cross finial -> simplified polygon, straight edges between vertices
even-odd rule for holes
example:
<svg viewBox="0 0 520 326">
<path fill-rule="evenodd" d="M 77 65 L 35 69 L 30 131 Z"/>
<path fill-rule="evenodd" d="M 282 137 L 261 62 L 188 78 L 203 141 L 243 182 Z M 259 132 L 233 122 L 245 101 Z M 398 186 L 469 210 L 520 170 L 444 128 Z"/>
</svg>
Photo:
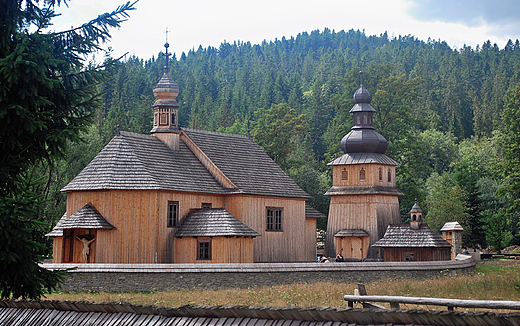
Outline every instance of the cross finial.
<svg viewBox="0 0 520 326">
<path fill-rule="evenodd" d="M 168 34 L 170 31 L 169 32 L 167 26 L 165 31 L 166 35 L 166 41 L 165 45 L 164 45 L 166 49 L 165 58 L 165 68 L 164 66 L 165 73 L 168 73 L 169 71 L 169 59 L 170 53 L 168 53 L 169 44 L 168 41 Z"/>
<path fill-rule="evenodd" d="M 361 71 L 359 72 L 360 76 L 360 84 L 363 85 L 363 71 Z"/>
</svg>

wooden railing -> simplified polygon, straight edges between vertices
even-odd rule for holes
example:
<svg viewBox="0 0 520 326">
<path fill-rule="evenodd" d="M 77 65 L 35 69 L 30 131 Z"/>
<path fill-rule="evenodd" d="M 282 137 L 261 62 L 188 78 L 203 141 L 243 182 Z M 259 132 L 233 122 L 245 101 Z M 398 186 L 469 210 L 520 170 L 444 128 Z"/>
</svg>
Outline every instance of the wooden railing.
<svg viewBox="0 0 520 326">
<path fill-rule="evenodd" d="M 344 300 L 348 301 L 348 306 L 353 307 L 354 303 L 358 302 L 362 304 L 364 308 L 373 308 L 386 309 L 388 308 L 372 303 L 375 302 L 385 302 L 390 304 L 391 309 L 400 309 L 400 304 L 426 305 L 439 306 L 445 306 L 449 310 L 453 310 L 457 307 L 464 308 L 495 309 L 520 310 L 520 301 L 509 301 L 487 300 L 470 300 L 418 297 L 392 296 L 380 296 L 366 295 L 366 291 L 363 284 L 359 284 L 359 294 L 351 295 L 345 295 Z"/>
</svg>

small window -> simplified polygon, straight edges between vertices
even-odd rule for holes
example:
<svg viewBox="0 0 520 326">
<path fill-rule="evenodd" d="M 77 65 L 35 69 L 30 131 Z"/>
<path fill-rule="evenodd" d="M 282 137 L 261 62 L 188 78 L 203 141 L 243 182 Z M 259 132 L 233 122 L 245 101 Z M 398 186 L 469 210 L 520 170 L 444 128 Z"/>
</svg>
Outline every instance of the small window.
<svg viewBox="0 0 520 326">
<path fill-rule="evenodd" d="M 414 261 L 414 253 L 405 253 L 405 261 Z"/>
<path fill-rule="evenodd" d="M 383 172 L 381 168 L 379 168 L 379 181 L 383 181 Z"/>
<path fill-rule="evenodd" d="M 363 124 L 366 124 L 364 125 L 368 124 L 368 121 L 367 116 L 365 113 L 363 116 Z"/>
<path fill-rule="evenodd" d="M 416 221 L 416 216 L 414 213 L 412 216 L 412 221 Z"/>
<path fill-rule="evenodd" d="M 168 203 L 167 222 L 167 227 L 177 227 L 178 221 L 179 206 L 179 202 L 177 201 L 169 201 Z"/>
<path fill-rule="evenodd" d="M 157 126 L 158 124 L 158 113 L 155 113 L 154 116 L 154 126 Z"/>
<path fill-rule="evenodd" d="M 197 260 L 211 260 L 211 239 L 197 239 Z"/>
<path fill-rule="evenodd" d="M 212 207 L 212 203 L 202 203 L 201 206 L 201 208 L 206 209 L 211 209 Z"/>
<path fill-rule="evenodd" d="M 359 179 L 361 180 L 365 180 L 366 176 L 366 173 L 363 167 L 360 171 L 359 175 Z"/>
<path fill-rule="evenodd" d="M 357 115 L 357 125 L 360 125 L 361 123 L 361 119 L 360 115 Z"/>
<path fill-rule="evenodd" d="M 391 170 L 388 170 L 388 182 L 391 182 L 392 180 L 392 174 Z"/>
<path fill-rule="evenodd" d="M 348 172 L 347 170 L 343 170 L 342 173 L 342 180 L 348 180 Z"/>
<path fill-rule="evenodd" d="M 168 118 L 166 113 L 160 113 L 160 116 L 159 125 L 167 125 L 168 123 L 167 117 Z"/>
<path fill-rule="evenodd" d="M 281 208 L 267 208 L 267 217 L 266 230 L 269 231 L 282 231 L 282 227 L 283 209 Z"/>
<path fill-rule="evenodd" d="M 171 125 L 175 125 L 176 124 L 175 121 L 175 115 L 173 112 L 171 115 Z"/>
</svg>

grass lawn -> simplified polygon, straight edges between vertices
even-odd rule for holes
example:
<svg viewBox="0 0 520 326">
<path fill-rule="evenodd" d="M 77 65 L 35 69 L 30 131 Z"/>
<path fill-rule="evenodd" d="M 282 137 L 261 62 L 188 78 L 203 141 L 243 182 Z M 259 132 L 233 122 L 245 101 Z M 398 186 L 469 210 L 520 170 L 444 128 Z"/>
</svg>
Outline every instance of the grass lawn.
<svg viewBox="0 0 520 326">
<path fill-rule="evenodd" d="M 300 307 L 323 306 L 338 308 L 346 307 L 346 303 L 343 299 L 344 294 L 353 294 L 358 283 L 340 283 L 322 282 L 313 284 L 300 284 L 281 286 L 245 289 L 201 290 L 158 292 L 145 293 L 141 292 L 58 292 L 47 295 L 46 300 L 57 300 L 107 302 L 122 301 L 144 305 L 158 305 L 168 307 L 177 307 L 185 304 L 204 305 L 241 305 L 264 306 L 296 306 Z M 477 273 L 470 276 L 446 277 L 426 280 L 396 279 L 366 283 L 368 295 L 386 295 L 488 300 L 507 300 L 520 301 L 520 260 L 500 260 L 498 261 L 486 261 L 477 265 Z M 417 307 L 429 309 L 440 309 L 440 307 Z M 408 306 L 402 308 L 418 308 Z"/>
</svg>

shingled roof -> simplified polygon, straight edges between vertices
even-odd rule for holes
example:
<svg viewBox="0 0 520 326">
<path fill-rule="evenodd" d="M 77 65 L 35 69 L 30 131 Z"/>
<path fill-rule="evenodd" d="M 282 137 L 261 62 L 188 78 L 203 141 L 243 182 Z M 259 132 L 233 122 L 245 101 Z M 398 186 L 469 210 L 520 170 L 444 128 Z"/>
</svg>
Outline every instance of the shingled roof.
<svg viewBox="0 0 520 326">
<path fill-rule="evenodd" d="M 452 247 L 449 243 L 432 230 L 425 224 L 421 224 L 419 229 L 411 229 L 409 225 L 389 225 L 382 239 L 381 239 L 371 246 L 378 247 L 391 247 L 395 248 L 414 247 L 427 247 L 431 248 Z"/>
<path fill-rule="evenodd" d="M 226 193 L 229 192 L 219 184 L 184 143 L 180 141 L 179 150 L 175 153 L 157 138 L 153 136 L 121 131 L 119 135 L 114 137 L 105 147 L 62 191 L 81 190 L 122 189 L 156 189 L 213 193 Z"/>
<path fill-rule="evenodd" d="M 123 131 L 112 139 L 105 147 L 62 191 L 113 189 L 157 189 L 190 192 L 225 194 L 233 193 L 300 198 L 310 198 L 252 139 L 244 136 L 185 129 L 185 133 L 198 145 L 210 159 L 239 189 L 224 188 L 212 175 L 197 158 L 184 142 L 180 141 L 179 150 L 174 152 L 156 137 Z"/>
<path fill-rule="evenodd" d="M 266 154 L 256 142 L 249 137 L 245 136 L 212 132 L 190 129 L 183 129 L 188 136 L 192 139 L 211 160 L 244 194 L 302 198 L 311 198 Z"/>
<path fill-rule="evenodd" d="M 62 229 L 76 229 L 80 228 L 89 229 L 117 229 L 112 225 L 98 212 L 96 208 L 89 203 L 84 206 L 76 212 L 69 217 L 64 219 L 60 219 L 59 223 L 53 228 L 57 230 Z"/>
<path fill-rule="evenodd" d="M 305 205 L 305 217 L 312 218 L 325 218 L 328 216 L 326 216 L 322 213 L 307 203 Z"/>
<path fill-rule="evenodd" d="M 366 164 L 377 163 L 382 164 L 399 166 L 401 164 L 389 157 L 384 154 L 378 153 L 347 153 L 327 164 L 328 165 L 339 165 L 362 164 Z"/>
<path fill-rule="evenodd" d="M 183 220 L 181 225 L 175 233 L 175 237 L 194 236 L 247 236 L 256 237 L 261 235 L 241 222 L 223 208 L 215 208 L 207 209 L 201 208 L 199 209 L 192 209 L 188 215 Z"/>
</svg>

